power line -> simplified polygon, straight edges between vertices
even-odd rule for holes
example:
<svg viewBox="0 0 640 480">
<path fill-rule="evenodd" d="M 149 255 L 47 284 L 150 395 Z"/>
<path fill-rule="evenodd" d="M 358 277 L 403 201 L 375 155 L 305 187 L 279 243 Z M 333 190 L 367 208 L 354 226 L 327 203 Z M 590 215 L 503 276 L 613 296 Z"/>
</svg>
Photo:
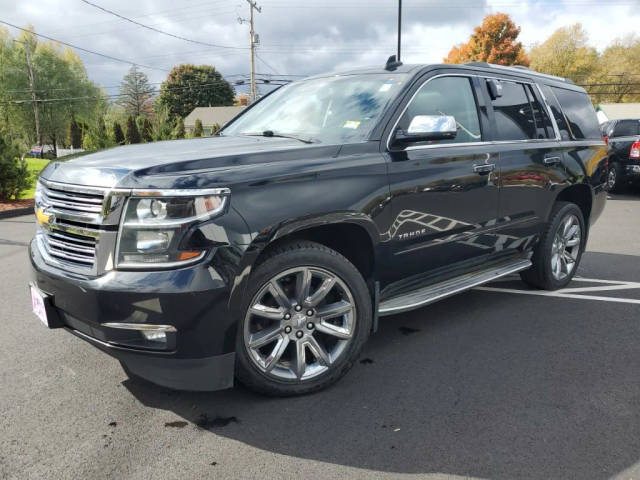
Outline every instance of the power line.
<svg viewBox="0 0 640 480">
<path fill-rule="evenodd" d="M 274 72 L 275 72 L 276 75 L 280 75 L 274 67 L 273 67 L 269 64 L 260 56 L 259 56 L 256 51 L 256 57 L 266 66 Z"/>
<path fill-rule="evenodd" d="M 74 49 L 95 55 L 115 61 L 144 68 L 167 72 L 168 70 L 150 66 L 140 64 L 136 62 L 115 57 L 90 50 L 44 35 L 28 29 L 23 28 L 0 19 L 0 23 L 4 24 L 17 29 L 51 41 L 56 42 Z"/>
<path fill-rule="evenodd" d="M 217 48 L 232 49 L 246 50 L 246 47 L 242 47 L 219 45 L 192 39 L 173 34 L 139 22 L 98 5 L 86 0 L 81 0 L 82 2 L 121 19 L 152 31 L 178 39 L 192 43 L 213 47 Z"/>
</svg>

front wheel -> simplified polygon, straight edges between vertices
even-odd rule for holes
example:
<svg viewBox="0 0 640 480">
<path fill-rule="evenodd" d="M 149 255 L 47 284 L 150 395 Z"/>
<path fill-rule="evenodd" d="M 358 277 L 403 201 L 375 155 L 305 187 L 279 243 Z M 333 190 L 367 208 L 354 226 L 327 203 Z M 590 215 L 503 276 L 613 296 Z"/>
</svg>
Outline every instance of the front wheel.
<svg viewBox="0 0 640 480">
<path fill-rule="evenodd" d="M 532 259 L 532 268 L 521 273 L 522 280 L 534 287 L 547 290 L 556 290 L 564 287 L 571 281 L 577 270 L 586 243 L 586 230 L 584 218 L 581 210 L 576 204 L 567 202 L 557 202 L 553 208 L 548 226 L 535 249 Z"/>
<path fill-rule="evenodd" d="M 238 330 L 236 376 L 241 383 L 261 393 L 283 396 L 303 394 L 322 389 L 336 381 L 348 371 L 359 354 L 371 328 L 371 299 L 364 280 L 357 269 L 342 255 L 322 245 L 311 242 L 296 242 L 276 249 L 256 269 L 251 278 L 244 310 L 245 314 Z"/>
</svg>

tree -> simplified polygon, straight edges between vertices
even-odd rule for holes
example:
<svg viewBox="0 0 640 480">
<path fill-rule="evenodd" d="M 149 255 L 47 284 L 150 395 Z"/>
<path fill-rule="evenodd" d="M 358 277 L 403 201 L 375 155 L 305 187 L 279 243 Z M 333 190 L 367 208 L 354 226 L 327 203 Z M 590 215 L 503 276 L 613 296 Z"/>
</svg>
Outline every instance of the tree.
<svg viewBox="0 0 640 480">
<path fill-rule="evenodd" d="M 184 121 L 182 117 L 178 117 L 176 122 L 176 126 L 174 130 L 174 138 L 178 139 L 182 139 L 185 138 L 185 130 Z"/>
<path fill-rule="evenodd" d="M 141 142 L 140 132 L 139 131 L 134 117 L 130 115 L 127 120 L 125 131 L 125 142 L 128 144 L 136 144 Z"/>
<path fill-rule="evenodd" d="M 158 100 L 160 104 L 167 106 L 171 117 L 185 117 L 197 106 L 228 106 L 234 104 L 234 90 L 230 83 L 223 79 L 221 75 L 213 66 L 203 65 L 198 66 L 186 64 L 173 67 L 166 80 L 162 84 Z"/>
<path fill-rule="evenodd" d="M 113 139 L 116 145 L 123 145 L 125 141 L 125 139 L 124 134 L 120 125 L 117 121 L 114 121 L 113 126 Z"/>
<path fill-rule="evenodd" d="M 142 141 L 147 142 L 153 142 L 152 133 L 152 125 L 150 120 L 146 117 L 142 117 L 140 120 L 140 134 Z"/>
<path fill-rule="evenodd" d="M 193 133 L 193 137 L 202 137 L 203 133 L 203 127 L 202 123 L 200 119 L 196 119 L 195 121 Z"/>
<path fill-rule="evenodd" d="M 585 87 L 591 93 L 595 103 L 606 102 L 640 102 L 640 95 L 636 92 L 640 92 L 638 84 L 640 80 L 640 39 L 633 34 L 623 38 L 614 40 L 612 44 L 604 50 L 600 56 L 597 71 L 589 77 L 595 80 Z M 580 83 L 585 83 L 583 78 Z"/>
<path fill-rule="evenodd" d="M 88 79 L 82 60 L 69 48 L 65 48 L 54 42 L 40 42 L 34 34 L 29 32 L 22 32 L 15 43 L 6 30 L 0 30 L 0 92 L 5 103 L 0 106 L 0 118 L 9 138 L 22 139 L 27 143 L 52 143 L 56 155 L 57 144 L 66 140 L 69 123 L 73 118 L 82 125 L 91 119 L 102 96 L 101 91 Z M 40 130 L 40 138 L 36 138 L 35 117 L 32 100 L 29 94 L 30 86 L 27 64 L 27 47 L 29 52 L 35 82 Z"/>
<path fill-rule="evenodd" d="M 533 47 L 530 53 L 531 67 L 535 70 L 540 72 L 572 79 L 576 83 L 584 83 L 593 77 L 598 68 L 598 54 L 595 48 L 588 46 L 588 36 L 580 24 L 557 29 L 546 41 Z"/>
<path fill-rule="evenodd" d="M 135 117 L 148 116 L 152 111 L 152 97 L 154 89 L 149 83 L 148 77 L 142 72 L 138 71 L 135 64 L 124 77 L 120 87 L 120 97 L 117 101 L 118 105 L 122 106 L 126 115 L 131 115 Z"/>
<path fill-rule="evenodd" d="M 67 137 L 67 143 L 72 149 L 77 149 L 82 147 L 82 130 L 79 124 L 73 115 L 69 123 Z"/>
<path fill-rule="evenodd" d="M 517 41 L 520 30 L 506 13 L 488 14 L 484 19 L 481 25 L 475 28 L 467 43 L 461 44 L 453 47 L 443 62 L 457 64 L 475 61 L 480 61 L 502 65 L 529 65 L 529 61 L 523 47 L 522 43 Z"/>
</svg>

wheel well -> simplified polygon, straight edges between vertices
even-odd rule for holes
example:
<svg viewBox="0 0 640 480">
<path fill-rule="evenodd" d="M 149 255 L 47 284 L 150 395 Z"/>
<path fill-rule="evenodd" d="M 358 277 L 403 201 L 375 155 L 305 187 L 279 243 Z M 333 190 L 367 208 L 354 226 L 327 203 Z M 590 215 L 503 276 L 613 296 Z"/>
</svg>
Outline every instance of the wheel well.
<svg viewBox="0 0 640 480">
<path fill-rule="evenodd" d="M 363 227 L 350 223 L 339 223 L 306 228 L 281 237 L 269 244 L 259 255 L 256 264 L 260 263 L 265 255 L 278 246 L 296 240 L 307 240 L 322 244 L 336 251 L 348 259 L 359 271 L 366 281 L 372 277 L 374 266 L 374 254 L 372 241 L 367 231 Z"/>
<path fill-rule="evenodd" d="M 556 201 L 564 201 L 571 202 L 579 206 L 583 214 L 586 225 L 589 225 L 589 221 L 592 205 L 592 198 L 590 188 L 589 186 L 582 184 L 571 186 L 565 189 L 557 196 Z"/>
</svg>

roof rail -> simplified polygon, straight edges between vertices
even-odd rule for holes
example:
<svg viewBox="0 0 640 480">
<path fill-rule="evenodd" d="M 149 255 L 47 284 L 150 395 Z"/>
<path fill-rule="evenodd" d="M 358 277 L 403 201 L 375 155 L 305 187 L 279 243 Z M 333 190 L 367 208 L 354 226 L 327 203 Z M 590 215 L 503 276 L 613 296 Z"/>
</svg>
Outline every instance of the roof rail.
<svg viewBox="0 0 640 480">
<path fill-rule="evenodd" d="M 501 65 L 493 64 L 485 62 L 474 61 L 465 63 L 464 65 L 471 66 L 488 68 L 493 69 L 498 69 L 502 70 L 511 71 L 515 73 L 522 73 L 522 70 L 526 70 L 528 74 L 547 78 L 555 80 L 573 84 L 574 82 L 569 79 L 557 76 L 541 73 L 522 65 L 505 66 Z"/>
</svg>

